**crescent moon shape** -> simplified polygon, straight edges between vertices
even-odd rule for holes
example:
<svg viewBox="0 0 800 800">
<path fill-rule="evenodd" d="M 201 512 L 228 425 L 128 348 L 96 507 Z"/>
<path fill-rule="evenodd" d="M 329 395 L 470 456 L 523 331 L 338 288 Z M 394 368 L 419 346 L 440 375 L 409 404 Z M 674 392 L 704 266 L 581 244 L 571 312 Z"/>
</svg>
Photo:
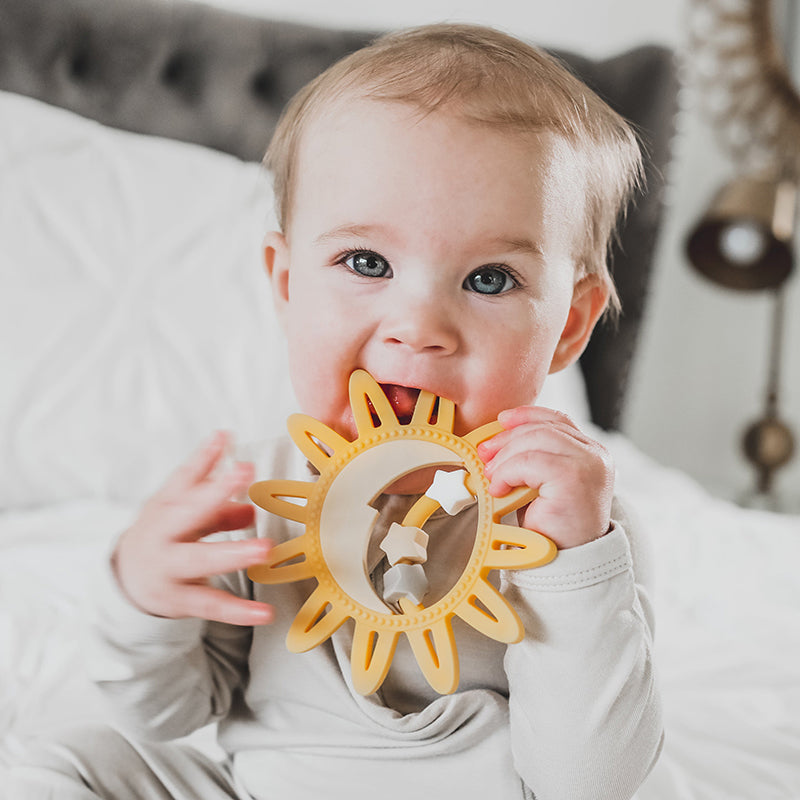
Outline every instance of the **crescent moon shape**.
<svg viewBox="0 0 800 800">
<path fill-rule="evenodd" d="M 434 442 L 406 439 L 399 439 L 365 451 L 347 464 L 337 475 L 328 491 L 319 524 L 319 540 L 324 559 L 331 575 L 345 593 L 361 605 L 380 613 L 393 613 L 376 593 L 368 576 L 366 564 L 368 548 L 372 527 L 379 512 L 369 506 L 376 496 L 374 486 L 385 487 L 404 474 L 420 468 L 438 465 L 461 465 L 460 458 L 448 448 Z M 360 562 L 353 554 L 361 554 Z"/>
</svg>

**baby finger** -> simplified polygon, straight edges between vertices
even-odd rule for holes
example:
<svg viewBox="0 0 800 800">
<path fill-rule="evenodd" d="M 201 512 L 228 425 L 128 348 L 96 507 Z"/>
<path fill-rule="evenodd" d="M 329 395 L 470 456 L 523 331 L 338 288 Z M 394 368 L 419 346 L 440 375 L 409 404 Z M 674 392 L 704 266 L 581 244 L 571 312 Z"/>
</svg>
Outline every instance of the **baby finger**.
<svg viewBox="0 0 800 800">
<path fill-rule="evenodd" d="M 179 581 L 189 582 L 237 571 L 262 563 L 266 560 L 271 549 L 271 541 L 264 539 L 248 539 L 241 541 L 225 541 L 186 543 L 172 549 L 177 557 L 172 569 L 174 578 Z"/>
<path fill-rule="evenodd" d="M 273 621 L 274 609 L 266 604 L 237 597 L 223 590 L 203 584 L 186 585 L 181 592 L 181 597 L 176 609 L 175 617 L 194 617 L 228 624 L 246 626 L 264 625 Z"/>
<path fill-rule="evenodd" d="M 179 466 L 166 481 L 162 491 L 167 494 L 176 493 L 192 487 L 209 476 L 225 454 L 229 444 L 229 435 L 223 431 L 217 431 L 186 461 Z"/>
</svg>

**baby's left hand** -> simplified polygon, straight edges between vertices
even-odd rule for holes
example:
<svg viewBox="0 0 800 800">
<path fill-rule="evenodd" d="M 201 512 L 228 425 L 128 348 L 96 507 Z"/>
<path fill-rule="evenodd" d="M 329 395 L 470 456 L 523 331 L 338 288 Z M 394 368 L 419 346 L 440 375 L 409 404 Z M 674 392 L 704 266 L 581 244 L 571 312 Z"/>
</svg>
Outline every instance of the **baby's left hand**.
<svg viewBox="0 0 800 800">
<path fill-rule="evenodd" d="M 551 539 L 560 550 L 587 543 L 604 535 L 609 529 L 614 483 L 614 466 L 609 453 L 604 447 L 581 432 L 567 415 L 541 407 L 519 407 L 500 414 L 498 418 L 505 430 L 479 446 L 478 453 L 486 464 L 486 474 L 490 481 L 489 494 L 501 497 L 520 485 L 538 489 L 539 496 L 520 512 L 522 526 L 541 533 Z"/>
</svg>

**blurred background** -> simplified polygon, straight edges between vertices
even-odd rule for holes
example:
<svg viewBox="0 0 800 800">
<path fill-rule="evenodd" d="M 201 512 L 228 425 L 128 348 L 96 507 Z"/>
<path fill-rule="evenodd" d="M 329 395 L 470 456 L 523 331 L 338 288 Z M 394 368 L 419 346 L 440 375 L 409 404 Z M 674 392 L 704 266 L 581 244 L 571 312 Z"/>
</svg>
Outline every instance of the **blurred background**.
<svg viewBox="0 0 800 800">
<path fill-rule="evenodd" d="M 668 185 L 666 222 L 659 242 L 651 309 L 633 369 L 631 390 L 622 429 L 646 452 L 664 463 L 685 470 L 713 492 L 728 499 L 746 500 L 756 480 L 754 468 L 743 455 L 742 440 L 745 429 L 763 415 L 768 375 L 775 293 L 768 290 L 744 292 L 715 284 L 690 267 L 685 242 L 719 187 L 740 172 L 742 164 L 719 141 L 706 110 L 708 99 L 696 89 L 687 66 Z M 568 2 L 501 0 L 406 0 L 400 3 L 378 3 L 367 0 L 340 0 L 336 4 L 310 0 L 214 0 L 226 8 L 307 23 L 378 30 L 437 21 L 469 21 L 490 24 L 545 46 L 570 49 L 596 57 L 610 56 L 640 43 L 655 42 L 674 48 L 685 65 L 693 55 L 689 35 L 693 0 L 668 0 L 643 4 L 637 0 L 572 0 Z M 780 415 L 797 437 L 800 426 L 800 285 L 795 274 L 783 285 L 785 308 L 780 380 Z M 774 473 L 773 490 L 782 507 L 800 508 L 800 458 L 796 456 Z M 792 43 L 786 28 L 787 0 L 773 3 L 780 41 Z M 716 3 L 728 7 L 744 6 L 734 1 Z"/>
</svg>

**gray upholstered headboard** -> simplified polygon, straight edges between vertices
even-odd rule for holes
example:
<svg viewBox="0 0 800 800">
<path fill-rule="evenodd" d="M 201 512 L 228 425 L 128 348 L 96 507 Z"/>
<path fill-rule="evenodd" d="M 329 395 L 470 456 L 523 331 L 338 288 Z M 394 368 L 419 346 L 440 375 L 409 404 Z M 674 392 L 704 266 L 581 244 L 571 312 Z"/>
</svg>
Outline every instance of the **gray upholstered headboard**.
<svg viewBox="0 0 800 800">
<path fill-rule="evenodd" d="M 335 60 L 373 38 L 371 32 L 323 29 L 252 17 L 181 0 L 0 0 L 0 89 L 28 95 L 118 128 L 198 143 L 250 160 L 260 160 L 283 105 L 303 84 Z M 581 360 L 594 421 L 606 429 L 619 427 L 630 365 L 641 328 L 661 212 L 665 169 L 668 162 L 677 90 L 673 55 L 663 47 L 645 46 L 601 62 L 566 53 L 557 53 L 588 84 L 637 127 L 647 152 L 647 189 L 630 212 L 614 254 L 613 267 L 623 306 L 623 315 L 617 326 L 604 324 L 595 333 Z"/>
</svg>

